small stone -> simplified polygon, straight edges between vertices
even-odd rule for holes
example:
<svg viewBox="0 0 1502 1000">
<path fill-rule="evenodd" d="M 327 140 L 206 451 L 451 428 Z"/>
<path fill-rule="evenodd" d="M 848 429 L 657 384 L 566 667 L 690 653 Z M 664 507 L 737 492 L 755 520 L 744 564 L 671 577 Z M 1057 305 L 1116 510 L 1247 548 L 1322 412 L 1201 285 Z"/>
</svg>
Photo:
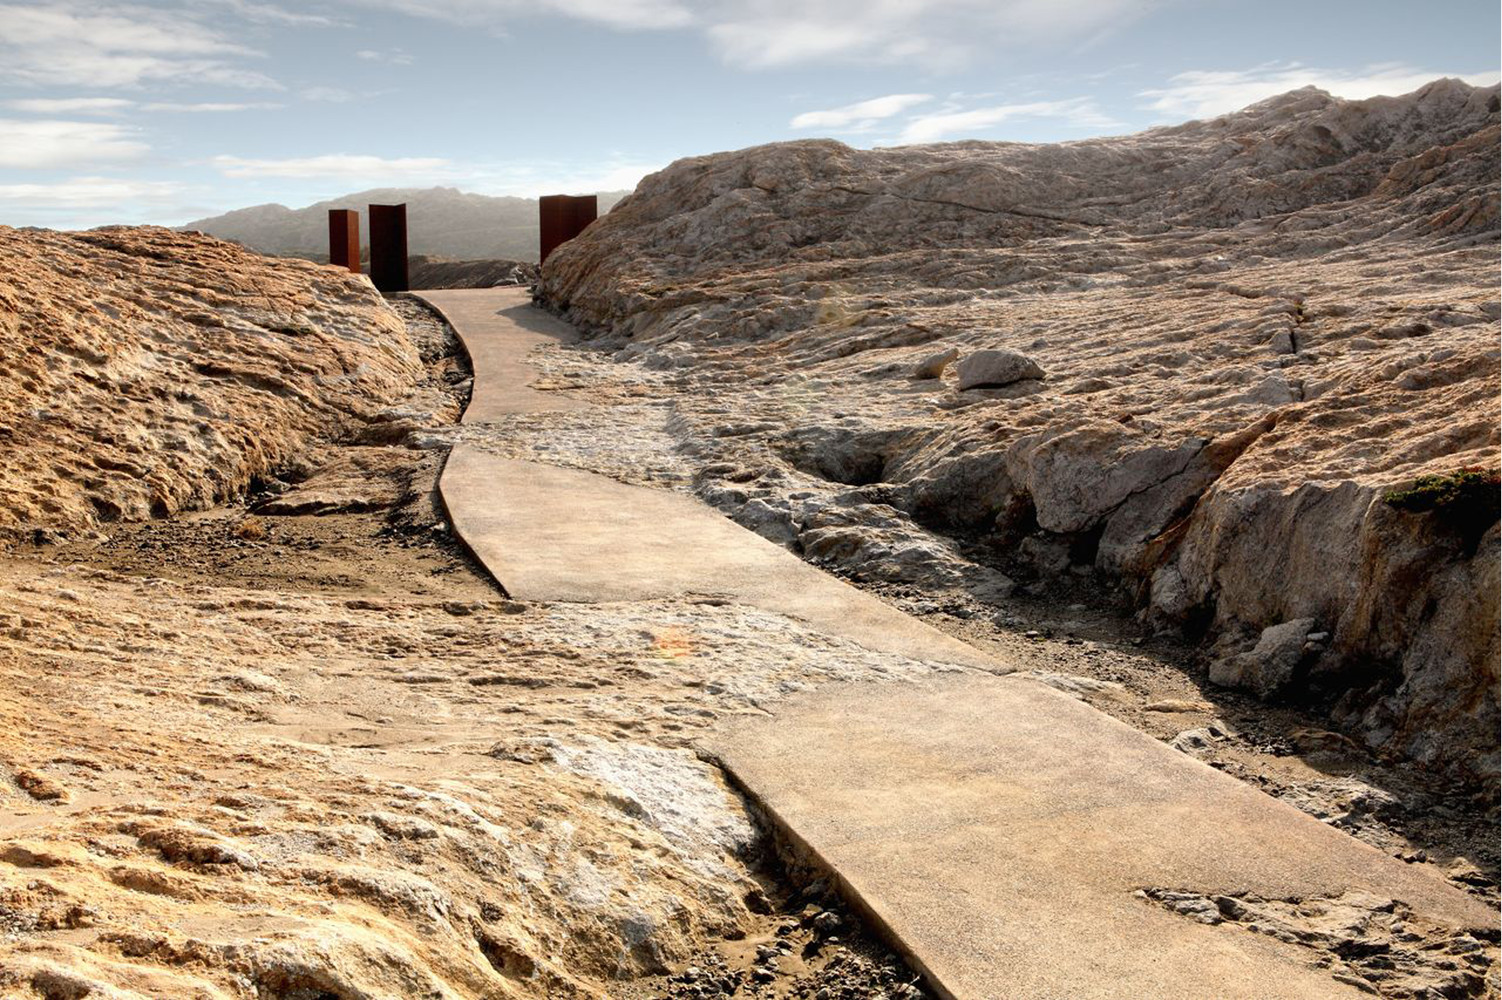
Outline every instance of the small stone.
<svg viewBox="0 0 1502 1000">
<path fill-rule="evenodd" d="M 1218 660 L 1211 664 L 1209 674 L 1211 682 L 1221 686 L 1248 689 L 1264 699 L 1282 691 L 1293 681 L 1298 668 L 1305 656 L 1305 641 L 1316 623 L 1313 618 L 1302 618 L 1272 626 L 1263 630 L 1254 648 L 1248 652 Z"/>
<path fill-rule="evenodd" d="M 824 879 L 816 879 L 803 888 L 800 894 L 801 899 L 809 900 L 822 899 L 829 893 L 829 883 Z"/>
<path fill-rule="evenodd" d="M 1198 755 L 1214 749 L 1215 737 L 1208 728 L 1198 728 L 1181 732 L 1169 741 L 1169 747 L 1191 755 Z"/>
<path fill-rule="evenodd" d="M 1365 993 L 1376 995 L 1378 991 L 1370 982 L 1363 978 L 1354 974 L 1341 972 L 1333 972 L 1330 977 L 1337 982 L 1352 986 Z"/>
<path fill-rule="evenodd" d="M 952 347 L 926 357 L 915 366 L 912 377 L 916 379 L 935 379 L 940 377 L 947 366 L 959 358 L 959 350 Z"/>
<path fill-rule="evenodd" d="M 811 925 L 817 931 L 824 934 L 828 934 L 838 930 L 844 923 L 839 915 L 831 911 L 824 911 L 813 918 Z"/>
<path fill-rule="evenodd" d="M 1204 712 L 1213 710 L 1214 706 L 1207 702 L 1194 700 L 1172 699 L 1165 699 L 1152 702 L 1144 706 L 1144 711 L 1162 713 L 1179 713 Z"/>
<path fill-rule="evenodd" d="M 1234 897 L 1226 896 L 1216 896 L 1214 901 L 1220 913 L 1225 919 L 1238 921 L 1244 917 L 1248 911 L 1245 905 L 1239 900 Z"/>
</svg>

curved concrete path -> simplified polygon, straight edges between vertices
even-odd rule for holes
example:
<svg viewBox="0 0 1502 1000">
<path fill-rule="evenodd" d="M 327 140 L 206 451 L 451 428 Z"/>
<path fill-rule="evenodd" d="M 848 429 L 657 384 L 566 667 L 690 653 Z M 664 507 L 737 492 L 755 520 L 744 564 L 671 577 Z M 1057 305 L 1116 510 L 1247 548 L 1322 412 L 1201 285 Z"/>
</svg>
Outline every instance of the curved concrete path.
<svg viewBox="0 0 1502 1000">
<path fill-rule="evenodd" d="M 461 444 L 450 453 L 438 486 L 456 533 L 512 597 L 518 600 L 600 602 L 711 595 L 795 617 L 878 651 L 996 671 L 1004 668 L 983 653 L 802 562 L 786 550 L 733 523 L 709 507 L 680 494 L 624 484 L 599 474 L 537 463 L 504 459 Z M 525 288 L 419 292 L 450 322 L 465 344 L 474 368 L 474 393 L 462 422 L 481 423 L 516 413 L 579 408 L 588 405 L 563 393 L 538 391 L 528 385 L 534 375 L 525 356 L 540 343 L 577 341 L 573 328 L 533 305 Z"/>
<path fill-rule="evenodd" d="M 851 639 L 868 648 L 912 658 L 996 670 L 1003 669 L 983 653 L 802 562 L 782 548 L 737 525 L 689 496 L 625 484 L 590 472 L 501 458 L 464 446 L 452 451 L 439 483 L 455 531 L 512 597 L 520 600 L 588 602 L 629 601 L 697 595 L 714 596 L 798 618 L 827 633 Z"/>
<path fill-rule="evenodd" d="M 1403 900 L 1426 918 L 1460 927 L 1494 927 L 1495 913 L 1467 895 L 1050 688 L 1024 679 L 973 673 L 938 675 L 923 684 L 834 684 L 771 706 L 776 716 L 729 719 L 705 747 L 794 842 L 835 873 L 847 896 L 913 962 L 939 996 L 971 1000 L 1141 997 L 1156 1000 L 1275 1000 L 1368 996 L 1313 965 L 1317 953 L 1227 924 L 1207 926 L 1135 896 L 1141 887 L 1310 900 L 1356 891 Z M 1005 672 L 987 656 L 826 575 L 687 497 L 618 483 L 589 473 L 503 459 L 461 446 L 451 454 L 439 486 L 457 532 L 509 592 L 522 599 L 606 601 L 711 593 L 795 616 L 875 648 Z M 580 400 L 529 388 L 525 356 L 537 343 L 572 338 L 569 327 L 528 304 L 524 290 L 422 292 L 455 326 L 475 362 L 476 393 L 466 423 L 517 412 L 580 407 Z"/>
<path fill-rule="evenodd" d="M 413 293 L 439 312 L 460 337 L 471 359 L 475 376 L 470 400 L 461 423 L 484 423 L 510 414 L 575 409 L 587 405 L 563 393 L 539 391 L 529 387 L 535 373 L 526 363 L 526 356 L 536 347 L 546 343 L 575 343 L 579 338 L 574 328 L 534 305 L 526 288 L 508 287 L 496 289 L 458 289 Z"/>
</svg>

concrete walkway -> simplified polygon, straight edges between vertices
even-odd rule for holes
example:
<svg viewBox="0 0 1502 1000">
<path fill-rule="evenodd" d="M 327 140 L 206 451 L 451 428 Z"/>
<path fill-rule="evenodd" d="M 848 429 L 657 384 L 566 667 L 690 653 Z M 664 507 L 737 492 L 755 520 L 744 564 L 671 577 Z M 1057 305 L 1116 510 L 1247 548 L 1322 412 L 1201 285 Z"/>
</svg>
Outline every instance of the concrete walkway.
<svg viewBox="0 0 1502 1000">
<path fill-rule="evenodd" d="M 709 747 L 747 790 L 843 881 L 847 898 L 858 899 L 943 996 L 970 998 L 1152 998 L 1156 1000 L 1280 1000 L 1367 995 L 1312 966 L 1318 953 L 1226 922 L 1212 927 L 1135 895 L 1140 888 L 1316 901 L 1354 891 L 1404 901 L 1429 918 L 1463 927 L 1492 927 L 1496 913 L 1422 870 L 1415 869 L 1084 704 L 1022 677 L 950 676 L 921 685 L 855 685 L 828 687 L 777 706 L 776 720 L 744 719 L 727 722 Z"/>
<path fill-rule="evenodd" d="M 534 348 L 547 343 L 573 343 L 579 339 L 575 329 L 533 305 L 526 288 L 506 287 L 497 289 L 457 289 L 414 293 L 439 312 L 460 336 L 475 368 L 472 397 L 462 418 L 462 423 L 485 423 L 511 414 L 575 409 L 587 405 L 563 393 L 537 391 L 529 386 L 536 373 L 524 361 Z"/>
<path fill-rule="evenodd" d="M 1427 919 L 1459 927 L 1495 925 L 1492 910 L 1423 871 L 1411 868 L 1056 691 L 1021 678 L 991 676 L 1005 666 L 813 568 L 687 497 L 619 483 L 590 473 L 502 459 L 462 446 L 453 451 L 439 485 L 456 531 L 508 591 L 519 599 L 609 601 L 709 593 L 791 615 L 874 648 L 988 670 L 936 677 L 922 684 L 834 685 L 773 705 L 776 716 L 728 720 L 705 747 L 789 836 L 836 873 L 849 898 L 906 954 L 940 996 L 970 999 L 1110 997 L 1271 1000 L 1366 996 L 1313 965 L 1318 953 L 1226 923 L 1210 927 L 1135 895 L 1144 888 L 1315 900 L 1354 891 L 1403 900 Z M 474 358 L 476 392 L 466 423 L 511 413 L 585 406 L 576 398 L 530 389 L 526 355 L 539 342 L 572 338 L 570 328 L 526 304 L 526 292 L 499 289 L 421 293 L 450 319 Z"/>
<path fill-rule="evenodd" d="M 697 595 L 716 596 L 802 619 L 828 633 L 852 639 L 874 650 L 995 670 L 1000 666 L 975 649 L 802 562 L 784 549 L 734 524 L 707 506 L 680 494 L 630 485 L 590 472 L 501 458 L 462 444 L 451 452 L 440 480 L 440 492 L 456 534 L 516 600 L 597 602 L 642 600 Z M 576 341 L 574 329 L 531 304 L 525 289 L 423 291 L 420 296 L 440 311 L 460 335 L 473 361 L 475 391 L 462 421 L 476 424 L 514 413 L 577 408 L 586 404 L 562 393 L 532 390 L 525 356 L 540 343 Z"/>
</svg>

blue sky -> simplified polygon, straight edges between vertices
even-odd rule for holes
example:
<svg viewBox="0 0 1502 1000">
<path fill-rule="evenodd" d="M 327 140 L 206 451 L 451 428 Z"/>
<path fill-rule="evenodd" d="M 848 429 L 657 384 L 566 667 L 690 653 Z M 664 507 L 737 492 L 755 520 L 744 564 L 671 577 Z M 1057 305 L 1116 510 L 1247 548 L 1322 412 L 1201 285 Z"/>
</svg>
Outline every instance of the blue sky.
<svg viewBox="0 0 1502 1000">
<path fill-rule="evenodd" d="M 170 224 L 271 200 L 295 207 L 367 187 L 448 185 L 482 193 L 527 195 L 623 188 L 679 157 L 802 137 L 831 136 L 857 146 L 977 139 L 1054 141 L 1123 133 L 1228 111 L 1308 83 L 1348 97 L 1404 93 L 1439 75 L 1496 83 L 1502 15 L 1496 0 L 1360 0 L 330 0 L 279 4 L 254 0 L 0 2 L 0 223 L 75 228 L 117 222 Z"/>
</svg>

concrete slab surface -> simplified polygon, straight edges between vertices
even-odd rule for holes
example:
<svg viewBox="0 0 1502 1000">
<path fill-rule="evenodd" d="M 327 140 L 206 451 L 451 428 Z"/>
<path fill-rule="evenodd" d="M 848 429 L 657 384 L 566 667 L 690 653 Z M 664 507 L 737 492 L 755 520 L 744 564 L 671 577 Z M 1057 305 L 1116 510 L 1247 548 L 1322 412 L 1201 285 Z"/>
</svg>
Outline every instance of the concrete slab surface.
<svg viewBox="0 0 1502 1000">
<path fill-rule="evenodd" d="M 440 479 L 440 491 L 456 533 L 513 597 L 522 600 L 600 602 L 714 595 L 798 618 L 828 633 L 850 638 L 869 648 L 915 658 L 1000 670 L 1001 665 L 985 654 L 804 563 L 784 549 L 743 528 L 693 498 L 676 493 L 625 484 L 594 473 L 496 457 L 469 445 L 453 449 Z"/>
<path fill-rule="evenodd" d="M 961 674 L 915 684 L 838 684 L 772 706 L 776 716 L 728 719 L 707 748 L 774 818 L 844 882 L 847 895 L 883 925 L 943 995 L 964 998 L 1115 998 L 1276 1000 L 1364 995 L 1312 965 L 1316 952 L 1249 931 L 1232 922 L 1210 927 L 1133 894 L 1145 888 L 1306 899 L 1357 890 L 1404 901 L 1425 916 L 1462 927 L 1492 927 L 1493 910 L 1431 875 L 1408 866 L 1051 688 L 1023 678 Z"/>
<path fill-rule="evenodd" d="M 462 423 L 485 423 L 510 414 L 575 409 L 589 405 L 562 392 L 537 390 L 530 386 L 537 373 L 525 361 L 534 348 L 549 343 L 575 343 L 579 338 L 573 327 L 532 304 L 529 289 L 520 286 L 489 289 L 460 289 L 427 291 L 412 293 L 438 311 L 458 334 L 472 362 L 474 373 L 472 397 L 462 419 Z"/>
<path fill-rule="evenodd" d="M 916 683 L 830 685 L 771 706 L 776 715 L 726 719 L 705 747 L 789 835 L 837 874 L 846 894 L 928 978 L 938 995 L 973 1000 L 1130 997 L 1157 1000 L 1270 1000 L 1365 996 L 1314 965 L 1316 952 L 1229 924 L 1207 926 L 1134 895 L 1143 888 L 1310 899 L 1357 891 L 1402 900 L 1428 919 L 1461 927 L 1495 927 L 1492 910 L 1425 872 L 1416 870 L 1049 687 L 1004 673 L 992 658 L 819 571 L 687 496 L 623 484 L 593 473 L 500 458 L 462 444 L 449 457 L 439 488 L 457 534 L 515 598 L 531 600 L 605 602 L 711 593 L 792 616 L 875 649 L 980 668 Z M 571 340 L 568 327 L 529 304 L 522 289 L 422 293 L 459 331 L 475 363 L 475 395 L 464 421 L 474 423 L 513 413 L 586 406 L 580 399 L 532 389 L 526 355 L 539 344 Z"/>
</svg>

